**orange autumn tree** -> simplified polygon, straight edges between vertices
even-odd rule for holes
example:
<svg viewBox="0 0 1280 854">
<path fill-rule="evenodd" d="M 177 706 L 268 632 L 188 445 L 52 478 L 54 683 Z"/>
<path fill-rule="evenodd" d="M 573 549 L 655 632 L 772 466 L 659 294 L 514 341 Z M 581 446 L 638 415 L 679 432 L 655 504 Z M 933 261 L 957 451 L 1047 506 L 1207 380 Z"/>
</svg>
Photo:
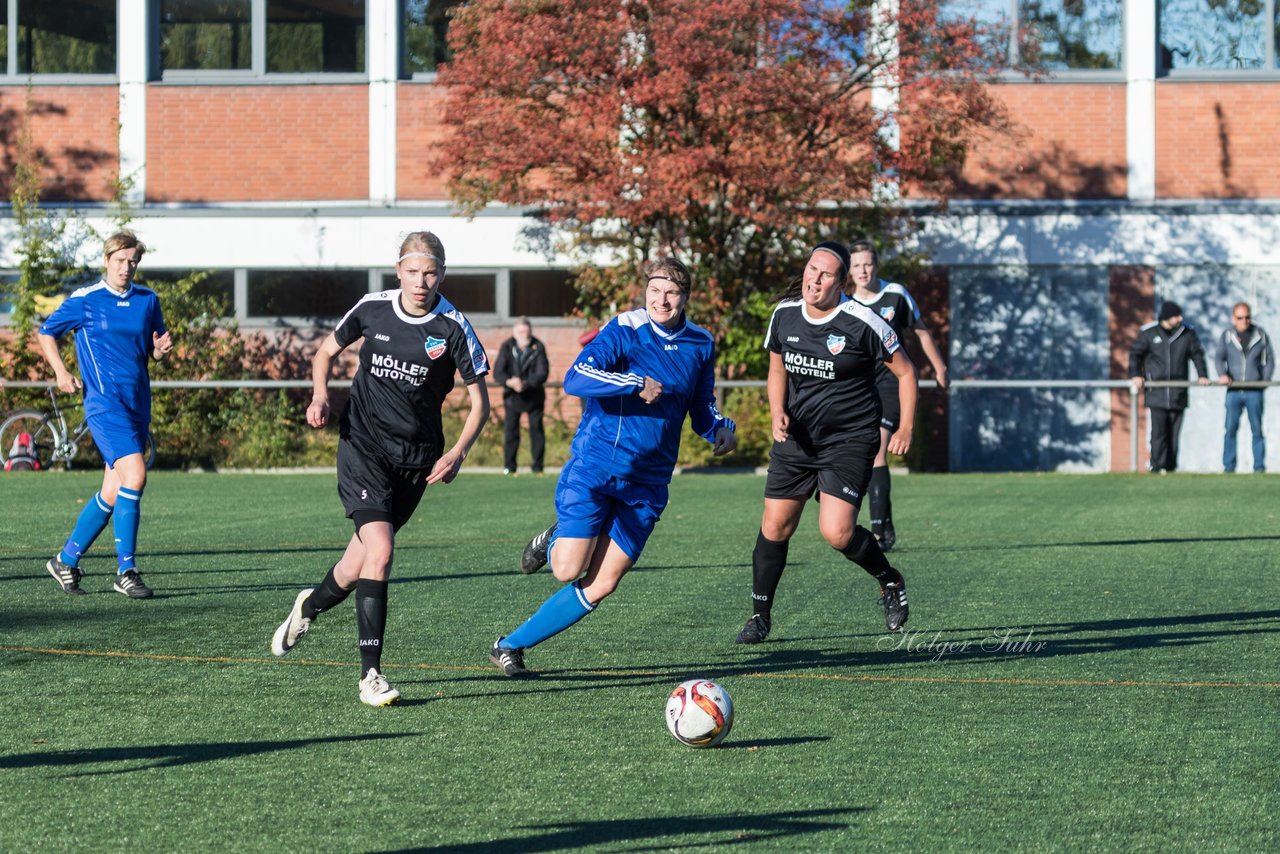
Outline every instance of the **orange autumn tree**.
<svg viewBox="0 0 1280 854">
<path fill-rule="evenodd" d="M 904 197 L 944 199 L 972 138 L 1004 127 L 1005 117 L 982 84 L 999 68 L 990 37 L 971 21 L 943 21 L 934 2 L 894 0 L 840 4 L 800 0 L 475 0 L 457 8 L 448 32 L 453 58 L 439 72 L 448 94 L 442 119 L 447 131 L 436 162 L 456 202 L 472 215 L 493 202 L 527 208 L 551 248 L 567 253 L 579 263 L 576 279 L 583 313 L 598 316 L 633 306 L 642 288 L 638 268 L 655 253 L 675 254 L 695 271 L 692 315 L 718 338 L 723 362 L 756 374 L 763 363 L 758 345 L 773 297 L 800 266 L 808 246 L 821 239 L 872 234 L 892 253 L 912 231 Z M 892 113 L 876 107 L 875 88 L 897 101 Z"/>
</svg>

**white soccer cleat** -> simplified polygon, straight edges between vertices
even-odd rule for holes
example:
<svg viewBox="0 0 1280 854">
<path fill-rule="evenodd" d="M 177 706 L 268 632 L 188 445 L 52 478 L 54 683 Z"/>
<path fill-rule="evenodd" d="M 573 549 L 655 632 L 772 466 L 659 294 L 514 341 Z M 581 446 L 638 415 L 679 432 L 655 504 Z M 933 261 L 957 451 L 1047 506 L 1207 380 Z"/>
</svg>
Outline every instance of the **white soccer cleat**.
<svg viewBox="0 0 1280 854">
<path fill-rule="evenodd" d="M 312 588 L 307 588 L 298 594 L 289 615 L 275 632 L 272 641 L 272 654 L 278 657 L 283 656 L 289 652 L 309 629 L 311 620 L 302 616 L 302 605 L 312 592 Z"/>
<path fill-rule="evenodd" d="M 376 669 L 370 668 L 359 684 L 360 700 L 367 705 L 378 707 L 391 705 L 400 699 L 400 692 L 390 686 L 385 677 Z"/>
</svg>

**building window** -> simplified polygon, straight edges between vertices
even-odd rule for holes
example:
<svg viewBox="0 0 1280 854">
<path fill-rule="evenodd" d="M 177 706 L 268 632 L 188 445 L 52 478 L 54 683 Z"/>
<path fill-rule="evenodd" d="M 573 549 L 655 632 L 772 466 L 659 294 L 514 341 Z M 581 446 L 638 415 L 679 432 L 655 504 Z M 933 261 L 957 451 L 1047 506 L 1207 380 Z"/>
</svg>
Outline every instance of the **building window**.
<svg viewBox="0 0 1280 854">
<path fill-rule="evenodd" d="M 252 62 L 251 15 L 251 0 L 160 0 L 160 56 L 162 68 L 192 70 L 250 70 Z"/>
<path fill-rule="evenodd" d="M 84 74 L 116 74 L 117 0 L 9 0 L 0 16 L 0 28 L 4 35 L 2 71 L 7 75 Z M 15 11 L 14 21 L 9 20 L 10 13 Z"/>
<path fill-rule="evenodd" d="M 1124 0 L 944 0 L 941 15 L 944 20 L 969 19 L 981 25 L 995 41 L 994 47 L 1013 64 L 1025 61 L 1054 72 L 1116 70 L 1122 69 L 1124 29 Z"/>
<path fill-rule="evenodd" d="M 1273 70 L 1277 68 L 1277 41 L 1280 37 L 1280 14 L 1275 0 L 1159 0 L 1159 47 L 1162 70 L 1196 69 L 1201 70 Z"/>
<path fill-rule="evenodd" d="M 163 306 L 166 296 L 166 291 L 173 283 L 190 278 L 198 278 L 189 291 L 193 297 L 216 299 L 221 317 L 235 317 L 235 301 L 234 292 L 235 272 L 230 270 L 196 271 L 189 270 L 151 269 L 141 267 L 138 272 L 136 279 L 139 284 L 154 290 L 159 294 Z"/>
<path fill-rule="evenodd" d="M 456 272 L 448 270 L 440 291 L 445 298 L 465 315 L 496 314 L 496 275 L 492 273 L 482 273 Z M 383 290 L 394 290 L 400 287 L 397 277 L 394 273 L 383 273 L 381 282 Z"/>
<path fill-rule="evenodd" d="M 302 73 L 335 72 L 361 73 L 365 72 L 365 0 L 267 0 L 266 17 L 266 69 L 268 73 Z"/>
<path fill-rule="evenodd" d="M 291 317 L 316 319 L 341 317 L 368 293 L 369 282 L 368 271 L 356 270 L 248 270 L 248 315 L 258 317 Z"/>
<path fill-rule="evenodd" d="M 570 274 L 563 270 L 544 270 L 510 270 L 510 303 L 508 316 L 515 317 L 523 316 L 562 317 L 571 313 L 576 307 L 577 291 L 572 285 Z"/>
<path fill-rule="evenodd" d="M 403 72 L 407 77 L 419 74 L 434 74 L 442 63 L 450 58 L 447 40 L 449 18 L 455 7 L 460 6 L 463 0 L 404 0 L 402 20 L 402 42 Z"/>
<path fill-rule="evenodd" d="M 161 76 L 180 76 L 190 72 L 231 72 L 259 76 L 271 74 L 364 74 L 366 69 L 366 0 L 158 0 L 158 37 Z"/>
</svg>

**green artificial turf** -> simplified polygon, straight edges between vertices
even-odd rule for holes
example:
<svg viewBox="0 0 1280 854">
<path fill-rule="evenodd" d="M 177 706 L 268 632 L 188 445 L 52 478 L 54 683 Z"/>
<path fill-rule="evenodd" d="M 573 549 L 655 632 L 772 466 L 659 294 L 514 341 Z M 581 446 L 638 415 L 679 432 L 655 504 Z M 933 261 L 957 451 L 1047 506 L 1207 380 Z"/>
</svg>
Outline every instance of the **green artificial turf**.
<svg viewBox="0 0 1280 854">
<path fill-rule="evenodd" d="M 873 580 L 820 541 L 814 504 L 793 541 L 768 643 L 744 648 L 731 642 L 749 613 L 750 566 L 764 480 L 750 475 L 682 475 L 640 564 L 591 617 L 526 655 L 539 680 L 507 680 L 487 663 L 487 646 L 529 616 L 558 586 L 548 572 L 526 577 L 514 571 L 524 542 L 551 521 L 554 479 L 465 474 L 454 485 L 430 487 L 417 515 L 398 537 L 384 665 L 403 702 L 376 710 L 360 705 L 352 603 L 324 614 L 288 658 L 272 659 L 268 642 L 300 588 L 317 584 L 350 535 L 330 475 L 191 475 L 154 473 L 144 500 L 139 564 L 157 597 L 137 602 L 111 592 L 110 529 L 85 560 L 87 597 L 64 597 L 44 569 L 99 479 L 80 473 L 0 474 L 0 714 L 0 851 L 261 850 L 498 852 L 753 849 L 830 851 L 1275 850 L 1280 842 L 1280 579 L 1280 481 L 1272 477 L 983 475 L 901 476 L 893 484 L 899 547 L 890 557 L 907 575 L 912 615 L 903 635 L 886 635 Z M 677 744 L 663 726 L 665 697 L 678 682 L 695 676 L 718 680 L 733 695 L 738 717 L 724 745 L 700 752 Z"/>
</svg>

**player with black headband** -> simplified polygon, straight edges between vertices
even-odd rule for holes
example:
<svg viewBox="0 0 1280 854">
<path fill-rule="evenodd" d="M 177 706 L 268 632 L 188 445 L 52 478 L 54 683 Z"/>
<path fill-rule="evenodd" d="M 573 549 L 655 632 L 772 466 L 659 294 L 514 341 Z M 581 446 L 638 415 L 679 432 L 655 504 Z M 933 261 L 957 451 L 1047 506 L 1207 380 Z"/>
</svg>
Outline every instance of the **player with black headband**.
<svg viewBox="0 0 1280 854">
<path fill-rule="evenodd" d="M 321 345 L 312 362 L 314 394 L 306 416 L 311 427 L 322 428 L 330 416 L 327 388 L 332 361 L 342 350 L 361 339 L 359 365 L 341 421 L 337 460 L 339 497 L 356 530 L 343 555 L 315 589 L 302 590 L 272 639 L 272 652 L 279 657 L 290 652 L 320 613 L 335 607 L 355 591 L 361 665 L 360 700 L 371 706 L 386 706 L 401 697 L 380 672 L 387 611 L 387 592 L 396 532 L 411 518 L 428 484 L 451 483 L 488 418 L 489 404 L 484 375 L 489 371 L 485 353 L 466 318 L 437 291 L 445 276 L 445 251 L 439 238 L 430 232 L 414 232 L 402 242 L 396 269 L 401 288 L 365 296 L 353 307 Z M 455 371 L 466 385 L 471 409 L 456 443 L 446 449 L 440 414 L 446 396 L 453 389 Z"/>
<path fill-rule="evenodd" d="M 901 284 L 886 282 L 878 277 L 878 253 L 870 240 L 859 240 L 850 245 L 850 297 L 870 309 L 897 333 L 900 341 L 908 329 L 913 330 L 926 357 L 933 367 L 938 385 L 944 390 L 948 387 L 948 370 L 945 361 L 923 319 L 915 301 Z M 901 423 L 897 377 L 882 363 L 876 369 L 876 385 L 882 407 L 879 448 L 872 468 L 868 496 L 871 531 L 885 552 L 890 551 L 897 540 L 892 518 L 891 483 L 887 457 L 889 439 Z"/>
<path fill-rule="evenodd" d="M 816 245 L 799 280 L 784 293 L 773 313 L 764 344 L 771 353 L 767 384 L 773 435 L 761 527 L 753 554 L 752 615 L 736 639 L 737 644 L 763 643 L 772 628 L 771 610 L 786 561 L 789 542 L 815 489 L 820 490 L 819 529 L 826 542 L 875 578 L 882 588 L 886 627 L 891 631 L 899 631 L 908 619 L 908 604 L 903 575 L 888 562 L 876 538 L 856 521 L 878 449 L 881 406 L 875 383 L 876 367 L 882 363 L 898 378 L 902 425 L 889 440 L 888 449 L 901 455 L 909 449 L 917 392 L 914 366 L 899 345 L 897 334 L 870 309 L 844 296 L 851 256 L 844 245 L 830 240 Z"/>
</svg>

